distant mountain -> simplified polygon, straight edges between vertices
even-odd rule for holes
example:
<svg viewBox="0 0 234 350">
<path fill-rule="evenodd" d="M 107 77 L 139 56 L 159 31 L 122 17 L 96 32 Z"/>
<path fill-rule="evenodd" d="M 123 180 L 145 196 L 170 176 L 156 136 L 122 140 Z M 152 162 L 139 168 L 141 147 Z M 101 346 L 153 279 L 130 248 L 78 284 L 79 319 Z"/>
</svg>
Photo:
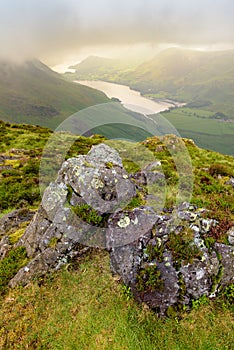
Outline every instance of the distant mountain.
<svg viewBox="0 0 234 350">
<path fill-rule="evenodd" d="M 164 97 L 173 99 L 177 99 L 189 103 L 191 107 L 204 108 L 208 109 L 214 112 L 222 112 L 230 118 L 234 118 L 234 50 L 210 52 L 205 52 L 179 49 L 177 48 L 172 48 L 164 51 L 159 54 L 153 59 L 140 65 L 133 71 L 123 76 L 121 82 L 129 85 L 133 88 L 140 90 L 143 93 L 155 98 L 160 98 Z"/>
<path fill-rule="evenodd" d="M 70 115 L 86 107 L 110 101 L 102 92 L 77 84 L 65 81 L 61 76 L 39 61 L 37 60 L 32 60 L 19 65 L 13 63 L 2 61 L 0 63 L 0 119 L 11 122 L 36 124 L 49 127 L 54 128 Z"/>
<path fill-rule="evenodd" d="M 78 79 L 83 80 L 101 80 L 114 82 L 128 85 L 132 88 L 140 91 L 151 98 L 160 99 L 168 98 L 186 102 L 189 107 L 204 109 L 223 115 L 227 119 L 234 119 L 234 50 L 220 51 L 202 51 L 188 50 L 177 48 L 169 48 L 159 53 L 152 59 L 139 65 L 131 63 L 124 63 L 121 61 L 93 56 L 89 57 L 77 65 L 70 67 L 76 70 L 75 73 L 68 73 L 64 75 L 70 80 Z"/>
<path fill-rule="evenodd" d="M 120 60 L 101 57 L 95 56 L 89 56 L 81 62 L 75 65 L 69 67 L 70 69 L 74 69 L 76 73 L 65 73 L 64 77 L 71 78 L 72 80 L 76 79 L 81 80 L 99 80 L 114 81 L 115 79 L 119 79 L 119 75 L 126 74 L 133 69 L 137 67 L 137 61 L 133 62 L 134 61 L 128 62 Z"/>
</svg>

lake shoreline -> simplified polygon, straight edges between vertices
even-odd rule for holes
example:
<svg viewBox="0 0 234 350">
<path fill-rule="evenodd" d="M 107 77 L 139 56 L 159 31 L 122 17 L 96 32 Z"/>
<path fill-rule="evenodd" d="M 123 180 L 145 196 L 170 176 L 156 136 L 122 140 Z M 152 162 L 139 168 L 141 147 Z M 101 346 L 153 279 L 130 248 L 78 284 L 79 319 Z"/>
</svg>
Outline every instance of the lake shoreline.
<svg viewBox="0 0 234 350">
<path fill-rule="evenodd" d="M 125 108 L 132 110 L 132 111 L 147 115 L 157 114 L 158 113 L 167 111 L 171 109 L 182 107 L 186 105 L 185 103 L 175 101 L 167 99 L 160 99 L 156 100 L 148 97 L 143 96 L 140 91 L 134 90 L 130 87 L 126 85 L 109 82 L 105 81 L 97 80 L 74 80 L 74 83 L 76 83 L 96 89 L 105 93 L 107 97 L 112 98 L 117 98 Z"/>
</svg>

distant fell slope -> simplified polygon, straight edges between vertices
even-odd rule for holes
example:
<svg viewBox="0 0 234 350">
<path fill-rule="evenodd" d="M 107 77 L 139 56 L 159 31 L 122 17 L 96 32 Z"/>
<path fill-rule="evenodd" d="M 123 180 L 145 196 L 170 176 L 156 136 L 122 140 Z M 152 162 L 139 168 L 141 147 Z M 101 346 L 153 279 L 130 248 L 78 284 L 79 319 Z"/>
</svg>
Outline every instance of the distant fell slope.
<svg viewBox="0 0 234 350">
<path fill-rule="evenodd" d="M 32 60 L 19 65 L 5 61 L 0 62 L 0 118 L 6 121 L 21 123 L 37 124 L 43 126 L 54 128 L 70 115 L 80 110 L 89 106 L 110 101 L 102 92 L 83 86 L 73 83 L 64 81 L 59 74 L 53 71 L 38 60 Z"/>
<path fill-rule="evenodd" d="M 117 59 L 106 58 L 102 57 L 94 56 L 90 56 L 77 64 L 69 67 L 70 69 L 74 69 L 76 73 L 65 73 L 64 76 L 65 77 L 72 80 L 76 79 L 81 80 L 99 80 L 114 81 L 115 79 L 119 79 L 119 75 L 126 74 L 133 69 L 137 67 L 137 59 L 134 63 L 133 61 L 129 62 Z"/>
<path fill-rule="evenodd" d="M 233 100 L 234 94 L 234 50 L 205 52 L 179 49 L 177 48 L 170 48 L 160 53 L 153 59 L 140 65 L 133 71 L 125 75 L 122 81 L 145 94 L 149 94 L 153 97 L 165 97 L 184 101 L 195 107 L 205 107 L 214 112 L 222 112 L 231 118 L 234 118 L 234 104 Z"/>
<path fill-rule="evenodd" d="M 121 61 L 93 56 L 89 57 L 75 66 L 69 67 L 76 70 L 75 73 L 67 73 L 63 76 L 70 80 L 80 79 L 81 80 L 101 80 L 124 84 L 133 88 L 152 98 L 159 99 L 167 98 L 186 102 L 189 107 L 200 108 L 208 110 L 214 113 L 219 113 L 224 114 L 225 119 L 234 119 L 234 50 L 218 51 L 201 51 L 177 48 L 169 48 L 156 55 L 153 59 L 137 65 L 124 63 Z"/>
</svg>

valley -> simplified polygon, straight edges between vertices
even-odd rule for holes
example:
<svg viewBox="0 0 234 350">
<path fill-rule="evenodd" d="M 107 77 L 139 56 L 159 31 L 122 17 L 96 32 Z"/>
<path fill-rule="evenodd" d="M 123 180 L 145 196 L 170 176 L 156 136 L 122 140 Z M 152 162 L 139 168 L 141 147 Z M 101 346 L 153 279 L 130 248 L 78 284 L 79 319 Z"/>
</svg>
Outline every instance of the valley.
<svg viewBox="0 0 234 350">
<path fill-rule="evenodd" d="M 72 66 L 77 70 L 73 73 L 64 74 L 65 78 L 71 80 L 87 79 L 92 80 L 92 86 L 106 92 L 102 85 L 106 82 L 125 85 L 131 89 L 139 91 L 143 97 L 151 99 L 148 103 L 163 101 L 174 100 L 178 107 L 182 103 L 186 103 L 186 108 L 175 108 L 171 105 L 169 109 L 161 113 L 176 128 L 181 136 L 191 138 L 202 148 L 213 150 L 226 154 L 234 155 L 234 142 L 233 138 L 234 132 L 234 101 L 233 97 L 234 85 L 234 72 L 233 68 L 234 50 L 211 52 L 202 52 L 172 48 L 161 52 L 153 59 L 127 71 L 110 64 L 111 60 L 108 60 L 108 70 L 104 70 L 106 62 L 104 59 L 92 57 L 91 70 L 87 74 L 91 59 L 88 58 L 76 66 Z M 124 97 L 116 92 L 116 97 L 123 101 L 129 93 L 126 89 Z M 101 86 L 97 81 L 102 80 Z"/>
</svg>

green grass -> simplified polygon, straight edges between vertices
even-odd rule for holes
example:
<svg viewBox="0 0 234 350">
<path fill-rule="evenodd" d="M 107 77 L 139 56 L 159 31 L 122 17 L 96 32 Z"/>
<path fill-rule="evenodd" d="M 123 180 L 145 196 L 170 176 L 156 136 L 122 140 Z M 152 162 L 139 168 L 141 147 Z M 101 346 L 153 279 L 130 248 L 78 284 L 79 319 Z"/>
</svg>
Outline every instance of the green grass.
<svg viewBox="0 0 234 350">
<path fill-rule="evenodd" d="M 232 176 L 234 176 L 234 158 L 230 156 L 202 149 L 197 147 L 190 140 L 184 140 L 191 159 L 193 169 L 194 177 L 193 192 L 191 202 L 201 207 L 204 207 L 210 210 L 209 216 L 222 219 L 226 218 L 232 222 L 234 219 L 234 192 L 231 186 L 225 185 L 225 182 Z M 163 145 L 163 140 L 157 137 L 153 137 L 144 143 L 149 150 L 155 155 L 156 159 L 161 161 L 162 165 L 162 170 L 165 176 L 167 183 L 167 202 L 169 207 L 175 204 L 176 191 L 176 187 L 178 183 L 178 174 L 173 159 Z M 229 170 L 229 176 L 221 176 L 221 179 L 216 175 L 210 175 L 209 170 L 213 164 L 225 165 Z M 221 171 L 223 171 L 221 166 Z"/>
<path fill-rule="evenodd" d="M 0 300 L 0 347 L 5 350 L 12 349 L 64 349 L 68 350 L 73 349 L 88 350 L 92 349 L 135 350 L 195 350 L 228 350 L 232 348 L 233 342 L 233 320 L 232 307 L 224 299 L 204 305 L 204 302 L 197 303 L 190 314 L 184 313 L 181 320 L 174 318 L 158 319 L 156 315 L 147 309 L 144 305 L 140 306 L 135 303 L 128 292 L 109 271 L 109 259 L 107 253 L 99 251 L 80 260 L 78 267 L 70 266 L 55 274 L 48 277 L 43 281 L 34 281 L 26 288 L 16 288 Z"/>
<path fill-rule="evenodd" d="M 216 119 L 210 118 L 213 116 L 213 112 L 191 108 L 177 108 L 161 114 L 178 130 L 178 131 L 182 137 L 190 138 L 194 140 L 197 145 L 205 149 L 209 149 L 226 154 L 234 155 L 234 143 L 233 139 L 234 131 L 234 122 L 226 122 L 220 121 Z"/>
<path fill-rule="evenodd" d="M 26 265 L 28 261 L 26 251 L 27 250 L 23 247 L 19 247 L 12 249 L 9 253 L 4 259 L 0 261 L 0 295 L 5 292 L 6 289 L 9 281 L 17 273 L 20 268 Z"/>
</svg>

